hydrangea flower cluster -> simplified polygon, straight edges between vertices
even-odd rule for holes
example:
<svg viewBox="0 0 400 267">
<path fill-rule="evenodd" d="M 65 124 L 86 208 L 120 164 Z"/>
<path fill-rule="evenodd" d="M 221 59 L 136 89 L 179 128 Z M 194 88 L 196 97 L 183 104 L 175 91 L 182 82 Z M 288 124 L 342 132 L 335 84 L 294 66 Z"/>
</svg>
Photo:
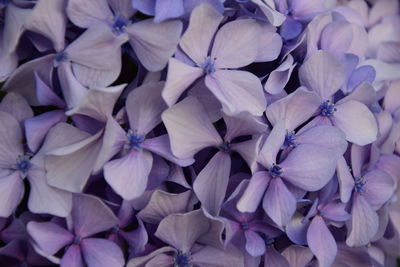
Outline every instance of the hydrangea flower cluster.
<svg viewBox="0 0 400 267">
<path fill-rule="evenodd" d="M 0 266 L 121 267 L 216 267 L 395 266 L 400 253 L 400 50 L 400 6 L 398 0 L 0 0 Z"/>
</svg>

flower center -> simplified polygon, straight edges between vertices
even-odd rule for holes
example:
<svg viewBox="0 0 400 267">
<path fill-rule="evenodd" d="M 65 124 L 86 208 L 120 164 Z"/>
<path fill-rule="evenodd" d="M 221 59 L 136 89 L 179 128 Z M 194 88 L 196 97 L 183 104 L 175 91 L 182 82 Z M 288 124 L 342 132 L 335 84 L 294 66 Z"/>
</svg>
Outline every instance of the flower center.
<svg viewBox="0 0 400 267">
<path fill-rule="evenodd" d="M 272 164 L 274 165 L 270 168 L 269 169 L 268 171 L 272 177 L 279 177 L 282 173 L 282 169 L 279 165 L 275 164 Z"/>
<path fill-rule="evenodd" d="M 240 225 L 241 229 L 246 230 L 250 229 L 249 228 L 249 226 L 248 222 L 242 222 Z"/>
<path fill-rule="evenodd" d="M 206 58 L 204 63 L 199 66 L 203 69 L 204 73 L 208 75 L 216 71 L 214 60 L 209 57 Z"/>
<path fill-rule="evenodd" d="M 359 193 L 365 193 L 366 191 L 365 185 L 366 183 L 365 179 L 362 177 L 355 177 L 354 179 L 355 183 L 354 190 Z"/>
<path fill-rule="evenodd" d="M 191 265 L 190 260 L 191 262 L 191 257 L 190 253 L 187 253 L 179 252 L 175 255 L 174 260 L 174 267 L 191 267 Z"/>
<path fill-rule="evenodd" d="M 228 142 L 224 142 L 223 144 L 218 147 L 218 149 L 224 152 L 229 153 L 230 153 L 230 146 Z"/>
<path fill-rule="evenodd" d="M 287 134 L 286 132 L 285 140 L 283 146 L 283 148 L 291 147 L 295 147 L 297 144 L 295 142 L 295 133 L 293 132 L 288 132 Z"/>
<path fill-rule="evenodd" d="M 73 244 L 77 245 L 81 243 L 80 242 L 82 241 L 82 238 L 78 236 L 76 236 L 73 241 Z"/>
<path fill-rule="evenodd" d="M 58 66 L 61 62 L 65 62 L 69 60 L 67 53 L 64 51 L 62 51 L 57 53 L 53 63 L 54 67 L 58 67 Z"/>
<path fill-rule="evenodd" d="M 33 167 L 33 164 L 29 161 L 30 157 L 27 155 L 22 155 L 17 158 L 16 162 L 12 167 L 12 168 L 21 172 L 22 174 L 22 178 L 25 178 L 29 169 Z"/>
<path fill-rule="evenodd" d="M 114 16 L 113 21 L 111 27 L 114 33 L 115 33 L 118 35 L 126 32 L 126 28 L 130 23 L 131 25 L 131 21 L 123 16 L 119 15 L 115 15 L 117 16 Z"/>
<path fill-rule="evenodd" d="M 329 99 L 321 104 L 319 108 L 320 108 L 322 116 L 331 117 L 333 116 L 337 109 L 336 108 L 334 103 L 332 103 Z"/>
<path fill-rule="evenodd" d="M 130 129 L 127 134 L 127 140 L 125 146 L 126 149 L 130 149 L 133 148 L 139 151 L 142 149 L 141 145 L 145 139 L 145 135 L 139 134 L 137 132 Z"/>
</svg>

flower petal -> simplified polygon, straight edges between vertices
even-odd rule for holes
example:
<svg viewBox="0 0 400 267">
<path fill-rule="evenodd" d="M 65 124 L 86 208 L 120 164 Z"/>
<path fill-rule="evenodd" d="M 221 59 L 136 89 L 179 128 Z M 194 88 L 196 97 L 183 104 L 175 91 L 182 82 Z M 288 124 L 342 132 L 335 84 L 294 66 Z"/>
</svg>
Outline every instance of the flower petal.
<svg viewBox="0 0 400 267">
<path fill-rule="evenodd" d="M 287 188 L 280 178 L 273 178 L 271 180 L 263 200 L 263 207 L 268 216 L 279 226 L 285 226 L 289 222 L 296 210 L 296 200 L 292 194 Z"/>
<path fill-rule="evenodd" d="M 246 247 L 245 245 L 246 250 L 251 256 L 256 257 L 260 256 L 264 254 L 266 249 L 264 240 L 255 232 L 250 230 L 247 230 L 243 233 L 245 234 L 246 242 Z"/>
<path fill-rule="evenodd" d="M 151 19 L 147 19 L 133 24 L 127 27 L 127 32 L 129 36 L 129 41 L 139 60 L 147 70 L 152 71 L 157 71 L 161 70 L 166 66 L 169 59 L 172 56 L 176 49 L 182 29 L 182 23 L 177 20 L 165 21 L 157 24 Z"/>
<path fill-rule="evenodd" d="M 161 122 L 161 114 L 167 107 L 162 98 L 161 97 L 161 93 L 165 84 L 164 82 L 159 82 L 155 83 L 149 83 L 136 88 L 131 92 L 129 94 L 126 101 L 126 111 L 128 116 L 130 128 L 134 131 L 136 131 L 140 134 L 146 134 L 149 132 Z"/>
<path fill-rule="evenodd" d="M 318 260 L 319 266 L 323 267 L 327 267 L 331 266 L 335 259 L 337 252 L 337 247 L 336 242 L 321 216 L 315 216 L 311 222 L 307 234 L 307 241 L 309 246 L 311 250 Z"/>
<path fill-rule="evenodd" d="M 108 5 L 107 0 L 87 0 L 89 1 L 83 0 L 72 0 L 68 2 L 66 10 L 69 19 L 76 25 L 83 28 L 87 28 L 92 25 L 107 21 L 114 16 L 113 15 Z"/>
<path fill-rule="evenodd" d="M 12 214 L 24 195 L 24 187 L 23 182 L 20 176 L 19 172 L 15 171 L 9 175 L 0 178 L 0 217 L 8 217 Z"/>
<path fill-rule="evenodd" d="M 365 198 L 372 207 L 377 208 L 381 206 L 391 198 L 394 192 L 395 188 L 395 184 L 393 180 L 389 174 L 384 171 L 377 169 L 373 169 L 373 170 L 365 174 L 364 177 L 366 183 L 365 186 L 366 192 L 364 195 Z"/>
<path fill-rule="evenodd" d="M 264 111 L 266 106 L 266 102 L 261 83 L 259 79 L 250 72 L 234 70 L 218 70 L 208 76 L 207 74 L 205 81 L 206 85 L 221 103 L 223 107 L 224 112 L 229 115 L 234 115 L 243 111 L 247 111 L 256 116 L 260 116 Z"/>
<path fill-rule="evenodd" d="M 21 123 L 22 123 L 27 119 L 32 117 L 33 116 L 33 112 L 27 101 L 24 97 L 17 93 L 10 92 L 3 98 L 0 104 L 0 111 L 3 111 L 8 113 L 11 115 Z"/>
<path fill-rule="evenodd" d="M 81 247 L 82 254 L 85 261 L 89 267 L 110 267 L 108 266 L 123 267 L 125 263 L 123 254 L 120 248 L 114 243 L 108 240 L 97 238 L 87 238 L 82 240 Z"/>
<path fill-rule="evenodd" d="M 52 222 L 40 222 L 30 221 L 27 225 L 27 230 L 29 234 L 40 248 L 45 252 L 52 255 L 58 252 L 59 250 L 72 242 L 74 237 L 69 231 L 56 224 Z"/>
<path fill-rule="evenodd" d="M 193 188 L 196 195 L 200 201 L 204 209 L 212 215 L 216 216 L 218 215 L 225 197 L 226 192 L 229 180 L 230 171 L 231 167 L 231 159 L 229 154 L 220 151 L 211 158 L 211 159 L 198 175 L 196 179 L 193 184 Z"/>
<path fill-rule="evenodd" d="M 378 133 L 378 128 L 376 120 L 371 111 L 363 104 L 357 101 L 352 100 L 336 106 L 337 110 L 332 118 L 334 125 L 341 129 L 345 134 L 347 140 L 358 145 L 362 146 L 371 143 L 376 140 Z"/>
<path fill-rule="evenodd" d="M 334 93 L 340 89 L 343 84 L 345 80 L 345 72 L 343 67 L 341 63 L 334 56 L 327 52 L 321 50 L 316 52 L 304 62 L 299 71 L 299 76 L 301 84 L 314 91 L 320 96 L 323 101 L 329 100 Z"/>
<path fill-rule="evenodd" d="M 104 167 L 104 176 L 106 181 L 113 189 L 113 190 L 123 198 L 127 200 L 131 200 L 140 197 L 145 191 L 153 162 L 153 156 L 147 151 L 137 151 L 131 150 L 127 155 L 121 158 L 110 161 Z"/>
<path fill-rule="evenodd" d="M 22 138 L 23 138 L 21 129 L 19 124 L 17 120 L 9 114 L 0 110 L 0 126 L 1 124 L 0 133 L 0 168 L 10 168 L 17 160 L 18 156 L 23 155 Z"/>
<path fill-rule="evenodd" d="M 81 252 L 80 246 L 74 244 L 70 246 L 65 253 L 62 258 L 60 264 L 61 267 L 83 267 L 86 265 L 85 264 L 82 257 Z"/>
<path fill-rule="evenodd" d="M 185 53 L 194 61 L 198 64 L 204 63 L 204 61 L 207 56 L 211 41 L 216 31 L 218 26 L 224 17 L 216 11 L 213 7 L 208 4 L 201 4 L 192 11 L 190 19 L 189 26 L 183 35 L 180 42 L 180 46 Z"/>
<path fill-rule="evenodd" d="M 203 107 L 195 97 L 190 96 L 165 111 L 162 115 L 162 119 L 169 134 L 171 145 L 171 149 L 175 156 L 179 158 L 192 158 L 197 152 L 206 147 L 213 146 L 218 146 L 222 144 L 222 140 L 218 133 L 210 121 Z"/>
<path fill-rule="evenodd" d="M 256 21 L 252 19 L 242 19 L 233 21 L 226 24 L 217 32 L 211 53 L 211 58 L 215 60 L 215 64 L 217 68 L 239 68 L 247 65 L 255 61 L 258 53 L 259 37 L 262 33 L 262 29 Z"/>
<path fill-rule="evenodd" d="M 72 221 L 74 229 L 75 234 L 83 238 L 105 231 L 118 224 L 118 220 L 110 208 L 105 205 L 100 199 L 96 197 L 91 195 L 79 194 L 73 194 L 73 208 L 71 213 Z"/>
<path fill-rule="evenodd" d="M 298 146 L 291 151 L 288 156 L 280 165 L 283 171 L 282 176 L 285 180 L 302 189 L 309 191 L 315 191 L 320 189 L 327 184 L 334 174 L 336 165 L 338 158 L 334 157 L 331 150 L 320 146 L 308 144 Z"/>
</svg>

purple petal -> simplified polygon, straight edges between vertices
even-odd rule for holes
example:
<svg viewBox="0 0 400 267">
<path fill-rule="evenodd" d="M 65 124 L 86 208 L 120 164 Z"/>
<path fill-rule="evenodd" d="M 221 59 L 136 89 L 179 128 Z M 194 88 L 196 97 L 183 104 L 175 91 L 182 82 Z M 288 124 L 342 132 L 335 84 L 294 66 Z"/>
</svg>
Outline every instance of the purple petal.
<svg viewBox="0 0 400 267">
<path fill-rule="evenodd" d="M 321 35 L 321 49 L 327 51 L 331 53 L 337 57 L 339 57 L 343 54 L 346 53 L 350 46 L 353 39 L 353 31 L 350 23 L 346 21 L 334 21 L 325 27 Z"/>
<path fill-rule="evenodd" d="M 325 9 L 324 3 L 318 0 L 297 0 L 291 2 L 291 6 L 289 6 L 293 9 L 294 17 L 296 20 L 305 21 L 312 20 L 310 19 Z"/>
<path fill-rule="evenodd" d="M 391 198 L 394 192 L 395 188 L 395 184 L 393 180 L 389 174 L 379 169 L 375 169 L 363 175 L 366 183 L 365 186 L 366 192 L 364 195 L 365 198 L 372 207 L 377 208 L 381 206 Z"/>
<path fill-rule="evenodd" d="M 62 248 L 69 244 L 73 242 L 74 236 L 70 232 L 58 225 L 54 223 L 50 222 L 40 222 L 30 221 L 27 225 L 27 230 L 30 235 L 36 243 L 42 250 L 51 255 L 55 254 L 57 252 Z"/>
<path fill-rule="evenodd" d="M 162 92 L 162 96 L 165 102 L 170 106 L 177 102 L 180 96 L 195 80 L 199 78 L 203 75 L 203 71 L 201 68 L 195 67 L 190 66 L 178 60 L 172 58 L 169 60 L 168 69 L 167 79 L 165 85 L 165 86 Z"/>
<path fill-rule="evenodd" d="M 371 84 L 367 83 L 363 83 L 356 88 L 355 88 L 353 92 L 336 103 L 337 104 L 343 103 L 352 100 L 358 101 L 368 106 L 372 105 L 377 100 L 377 96 L 374 88 Z"/>
<path fill-rule="evenodd" d="M 21 123 L 22 123 L 27 119 L 32 117 L 33 116 L 33 112 L 31 108 L 25 98 L 20 95 L 16 93 L 10 92 L 3 98 L 0 104 L 0 111 L 6 112 L 13 116 L 16 119 Z"/>
<path fill-rule="evenodd" d="M 240 136 L 249 135 L 261 134 L 266 132 L 268 127 L 260 118 L 252 116 L 249 112 L 238 113 L 236 116 L 232 116 L 224 115 L 224 119 L 227 129 L 224 139 L 229 142 L 233 139 Z"/>
<path fill-rule="evenodd" d="M 197 210 L 183 214 L 176 214 L 170 215 L 162 220 L 158 226 L 155 236 L 156 236 L 165 242 L 171 245 L 180 251 L 184 252 L 189 252 L 191 248 L 198 238 L 205 234 L 209 230 L 210 224 L 207 218 L 203 214 L 201 210 Z"/>
<path fill-rule="evenodd" d="M 82 191 L 85 186 L 94 167 L 96 162 L 96 158 L 101 147 L 101 137 L 102 131 L 94 135 L 86 138 L 80 141 L 63 147 L 59 147 L 48 152 L 45 159 L 47 174 L 47 182 L 52 186 L 65 190 L 78 193 Z M 70 137 L 66 136 L 67 140 Z"/>
<path fill-rule="evenodd" d="M 243 111 L 247 111 L 256 116 L 260 116 L 264 111 L 266 106 L 266 102 L 260 80 L 253 74 L 245 71 L 231 70 L 218 70 L 210 75 L 207 75 L 205 81 L 206 85 L 221 103 L 223 107 L 224 112 L 229 115 L 233 115 Z"/>
<path fill-rule="evenodd" d="M 255 212 L 257 209 L 263 197 L 271 178 L 267 172 L 256 172 L 252 177 L 245 191 L 239 201 L 238 200 L 237 209 L 242 212 Z"/>
<path fill-rule="evenodd" d="M 162 253 L 157 255 L 150 260 L 149 260 L 145 266 L 152 267 L 160 266 L 171 267 L 173 266 L 174 258 L 169 255 Z"/>
<path fill-rule="evenodd" d="M 344 222 L 348 220 L 351 216 L 351 215 L 347 213 L 346 209 L 346 205 L 347 204 L 336 201 L 337 202 L 333 202 L 329 203 L 322 208 L 320 209 L 320 213 L 323 218 L 331 221 L 340 222 Z"/>
<path fill-rule="evenodd" d="M 299 75 L 301 84 L 314 91 L 320 96 L 323 101 L 329 100 L 334 93 L 340 89 L 343 84 L 345 80 L 345 72 L 343 67 L 341 63 L 334 56 L 327 52 L 323 51 L 317 51 L 310 57 L 304 62 L 299 71 Z"/>
<path fill-rule="evenodd" d="M 264 240 L 255 232 L 250 230 L 247 230 L 243 233 L 245 233 L 246 243 L 246 250 L 251 256 L 256 257 L 263 255 L 265 253 L 265 249 L 266 249 Z"/>
<path fill-rule="evenodd" d="M 346 240 L 346 244 L 351 247 L 365 246 L 370 242 L 375 235 L 378 230 L 379 226 L 379 221 L 377 213 L 374 211 L 363 195 L 357 193 L 353 193 L 353 202 L 351 210 L 351 214 L 352 216 L 348 226 L 348 235 Z"/>
<path fill-rule="evenodd" d="M 80 246 L 78 245 L 72 244 L 67 250 L 63 256 L 61 260 L 60 266 L 63 267 L 83 267 L 86 265 L 85 264 L 82 257 L 81 252 Z"/>
<path fill-rule="evenodd" d="M 64 37 L 66 28 L 67 20 L 64 10 L 65 10 L 65 3 L 61 0 L 51 1 L 41 1 L 34 7 L 32 12 L 25 23 L 27 29 L 40 34 L 52 41 L 54 47 L 56 51 L 61 51 L 64 47 Z"/>
<path fill-rule="evenodd" d="M 309 248 L 307 247 L 300 246 L 296 245 L 291 245 L 282 252 L 282 254 L 287 260 L 290 266 L 295 267 L 303 267 L 310 263 L 313 257 L 313 255 Z"/>
<path fill-rule="evenodd" d="M 222 140 L 218 133 L 210 121 L 203 107 L 195 97 L 188 96 L 182 101 L 165 111 L 162 115 L 162 119 L 169 134 L 171 145 L 171 149 L 175 156 L 179 158 L 192 158 L 197 152 L 206 147 L 212 146 L 216 147 L 222 144 Z"/>
<path fill-rule="evenodd" d="M 25 134 L 27 142 L 29 149 L 33 152 L 37 151 L 40 147 L 49 130 L 55 125 L 60 122 L 65 122 L 67 118 L 64 113 L 64 111 L 58 110 L 53 110 L 55 111 L 50 111 L 31 118 L 27 119 L 24 124 L 25 128 Z"/>
<path fill-rule="evenodd" d="M 336 242 L 321 216 L 315 216 L 311 222 L 307 234 L 307 241 L 309 246 L 311 250 L 318 260 L 319 266 L 323 267 L 327 267 L 331 266 L 335 259 L 337 252 L 337 247 Z"/>
<path fill-rule="evenodd" d="M 268 119 L 271 123 L 273 125 L 277 124 L 280 120 L 284 120 L 286 127 L 285 127 L 288 131 L 292 131 L 310 118 L 311 118 L 319 106 L 321 101 L 319 97 L 314 93 L 309 91 L 303 87 L 299 87 L 296 91 L 281 99 L 269 105 L 266 110 L 266 114 Z"/>
<path fill-rule="evenodd" d="M 215 64 L 217 68 L 239 68 L 248 65 L 254 61 L 258 53 L 259 37 L 262 33 L 261 28 L 255 20 L 249 19 L 243 19 L 230 22 L 226 24 L 217 32 L 211 53 L 211 58 L 215 60 Z"/>
<path fill-rule="evenodd" d="M 204 63 L 204 61 L 207 56 L 211 41 L 216 31 L 218 26 L 224 17 L 216 11 L 213 7 L 207 4 L 203 4 L 196 7 L 191 14 L 189 26 L 185 33 L 183 35 L 180 42 L 180 46 L 185 53 L 194 61 L 198 64 Z"/>
<path fill-rule="evenodd" d="M 127 155 L 119 159 L 116 159 L 109 162 L 104 166 L 104 175 L 107 182 L 113 189 L 118 194 L 123 198 L 127 200 L 131 200 L 140 197 L 144 192 L 146 188 L 153 161 L 152 155 L 147 151 L 135 151 L 133 148 Z"/>
<path fill-rule="evenodd" d="M 160 82 L 156 83 L 149 83 L 139 87 L 133 90 L 128 96 L 126 102 L 126 111 L 128 116 L 130 128 L 134 131 L 136 131 L 140 134 L 146 134 L 149 132 L 161 122 L 161 114 L 167 107 L 167 106 L 161 97 L 161 93 L 165 84 L 164 82 Z"/>
<path fill-rule="evenodd" d="M 102 88 L 86 90 L 85 94 L 79 102 L 70 110 L 65 115 L 71 116 L 75 114 L 79 114 L 88 116 L 92 118 L 103 122 L 107 121 L 107 117 L 112 116 L 113 109 L 116 102 L 123 89 L 125 88 L 126 84 L 121 84 L 123 85 L 114 86 L 106 88 Z"/>
<path fill-rule="evenodd" d="M 233 151 L 237 152 L 245 161 L 253 174 L 256 171 L 257 167 L 257 160 L 258 154 L 260 150 L 260 146 L 262 137 L 261 135 L 257 136 L 256 136 L 249 140 L 238 143 L 236 143 L 230 144 L 230 149 Z"/>
<path fill-rule="evenodd" d="M 284 143 L 286 132 L 285 126 L 283 121 L 281 121 L 276 124 L 275 125 L 270 133 L 267 138 L 259 154 L 259 157 L 258 162 L 264 166 L 266 168 L 270 168 L 275 164 L 277 160 L 276 158 L 278 154 L 279 151 Z"/>
<path fill-rule="evenodd" d="M 113 15 L 110 9 L 106 0 L 87 0 L 89 1 L 83 0 L 72 0 L 68 2 L 66 11 L 70 20 L 76 25 L 83 28 L 87 28 L 92 25 L 107 21 L 114 16 Z"/>
<path fill-rule="evenodd" d="M 184 9 L 183 2 L 182 0 L 168 0 L 166 1 L 156 1 L 155 10 L 155 16 L 154 21 L 157 23 L 161 22 L 165 20 L 173 18 L 177 18 L 183 15 L 185 11 Z"/>
<path fill-rule="evenodd" d="M 290 40 L 295 38 L 298 36 L 299 36 L 303 29 L 303 27 L 301 23 L 295 20 L 290 17 L 287 17 L 280 29 L 280 33 L 283 39 L 284 38 L 286 40 Z"/>
<path fill-rule="evenodd" d="M 332 157 L 332 150 L 318 146 L 309 144 L 305 144 L 297 147 L 290 152 L 288 156 L 280 165 L 283 172 L 282 177 L 294 185 L 302 189 L 309 191 L 315 191 L 320 189 L 327 184 L 329 180 L 333 177 L 335 170 L 337 159 L 338 158 Z"/>
<path fill-rule="evenodd" d="M 191 191 L 186 191 L 182 193 L 178 194 L 174 194 L 166 192 L 160 190 L 156 190 L 152 195 L 150 200 L 146 206 L 137 215 L 144 221 L 150 223 L 157 224 L 165 217 L 171 214 L 179 213 L 183 213 L 187 211 L 187 204 L 191 195 Z"/>
<path fill-rule="evenodd" d="M 206 246 L 201 249 L 192 255 L 192 261 L 195 266 L 216 266 L 221 263 L 227 266 L 244 267 L 243 262 L 243 257 L 241 252 L 233 246 L 229 247 L 224 250 L 220 249 L 210 246 Z"/>
<path fill-rule="evenodd" d="M 24 8 L 20 8 L 16 5 L 12 4 L 9 4 L 4 15 L 4 30 L 2 34 L 3 49 L 4 53 L 10 53 L 14 52 L 17 48 L 20 38 L 25 29 L 24 24 L 26 23 L 26 19 L 29 18 L 32 13 L 31 9 Z"/>
<path fill-rule="evenodd" d="M 378 128 L 377 123 L 375 118 L 369 109 L 363 104 L 359 102 L 351 100 L 336 106 L 337 110 L 333 117 L 333 121 L 334 125 L 341 129 L 345 134 L 347 140 L 360 146 L 365 145 L 371 143 L 376 140 L 378 132 Z"/>
<path fill-rule="evenodd" d="M 29 171 L 28 179 L 30 184 L 30 192 L 29 196 L 28 205 L 29 210 L 35 213 L 47 213 L 58 216 L 63 217 L 67 217 L 71 211 L 72 205 L 72 193 L 52 187 L 47 184 L 46 179 L 46 175 L 44 171 L 34 169 Z"/>
<path fill-rule="evenodd" d="M 286 16 L 277 11 L 273 5 L 271 6 L 272 1 L 268 1 L 268 4 L 261 0 L 252 0 L 253 3 L 257 4 L 263 13 L 271 24 L 276 27 L 281 26 L 284 21 L 285 21 L 286 17 Z"/>
<path fill-rule="evenodd" d="M 264 86 L 265 91 L 271 94 L 275 95 L 281 93 L 284 88 L 288 82 L 290 78 L 292 72 L 296 64 L 293 64 L 293 57 L 290 55 L 288 55 L 284 62 L 281 63 L 281 65 L 270 73 L 266 82 Z M 300 90 L 296 90 L 295 92 L 299 91 Z"/>
<path fill-rule="evenodd" d="M 269 27 L 269 25 L 267 26 L 262 27 L 263 31 L 263 32 L 259 37 L 259 44 L 257 56 L 255 62 L 269 62 L 274 60 L 277 59 L 281 51 L 282 47 L 282 39 L 279 34 L 275 32 L 275 28 Z M 269 47 L 266 50 L 265 47 Z"/>
<path fill-rule="evenodd" d="M 200 201 L 204 209 L 212 215 L 216 216 L 218 215 L 225 197 L 226 191 L 228 185 L 231 166 L 231 162 L 230 155 L 221 151 L 214 155 L 208 163 L 198 175 L 196 179 L 193 184 L 193 188 L 196 195 Z"/>
<path fill-rule="evenodd" d="M 299 245 L 303 245 L 307 244 L 307 232 L 310 222 L 309 220 L 304 220 L 304 216 L 300 213 L 296 212 L 292 218 L 288 223 L 286 226 L 286 232 L 290 240 L 294 243 Z"/>
<path fill-rule="evenodd" d="M 75 234 L 78 236 L 83 238 L 105 231 L 118 224 L 118 220 L 111 210 L 98 198 L 91 195 L 74 194 L 73 199 L 73 207 L 71 215 Z"/>
<path fill-rule="evenodd" d="M 123 254 L 120 248 L 114 243 L 108 240 L 97 238 L 87 238 L 82 241 L 81 245 L 81 249 L 83 257 L 88 266 L 109 267 L 109 266 L 122 267 L 124 266 L 125 262 Z"/>
<path fill-rule="evenodd" d="M 21 141 L 23 137 L 21 129 L 19 124 L 17 120 L 9 114 L 2 111 L 0 111 L 0 126 L 1 124 L 0 133 L 0 167 L 5 168 L 10 168 L 16 161 L 19 156 L 24 154 L 22 145 Z"/>
<path fill-rule="evenodd" d="M 296 200 L 292 194 L 287 188 L 280 178 L 273 178 L 271 180 L 263 200 L 263 207 L 268 216 L 279 226 L 284 226 L 289 222 L 296 210 Z"/>
<path fill-rule="evenodd" d="M 0 178 L 0 217 L 8 217 L 12 214 L 24 195 L 24 185 L 19 173 L 19 172 L 15 171 L 10 174 L 6 176 Z"/>
<path fill-rule="evenodd" d="M 282 256 L 275 248 L 271 247 L 272 248 L 267 248 L 266 251 L 264 259 L 264 267 L 291 267 L 285 257 Z"/>
<path fill-rule="evenodd" d="M 179 21 L 165 21 L 158 24 L 155 23 L 150 19 L 137 22 L 127 27 L 127 31 L 130 43 L 138 58 L 145 68 L 152 72 L 161 70 L 166 66 L 169 59 L 172 56 L 176 49 L 182 29 L 182 23 Z"/>
<path fill-rule="evenodd" d="M 132 5 L 134 9 L 136 9 L 145 14 L 153 16 L 155 13 L 155 4 L 156 0 L 135 0 L 137 1 L 132 1 Z"/>
<path fill-rule="evenodd" d="M 354 187 L 354 180 L 352 174 L 350 173 L 350 169 L 345 160 L 343 156 L 338 160 L 337 167 L 337 175 L 340 188 L 340 198 L 342 202 L 346 203 L 350 200 L 352 191 Z"/>
</svg>

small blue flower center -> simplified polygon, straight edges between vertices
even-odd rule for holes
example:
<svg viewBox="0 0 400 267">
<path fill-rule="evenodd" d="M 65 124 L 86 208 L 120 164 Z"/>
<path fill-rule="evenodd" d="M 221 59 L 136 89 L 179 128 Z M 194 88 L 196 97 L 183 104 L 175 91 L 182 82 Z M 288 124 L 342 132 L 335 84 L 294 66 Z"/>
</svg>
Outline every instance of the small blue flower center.
<svg viewBox="0 0 400 267">
<path fill-rule="evenodd" d="M 278 165 L 274 164 L 268 171 L 272 177 L 277 177 L 281 176 L 282 172 L 282 168 Z"/>
<path fill-rule="evenodd" d="M 130 149 L 133 148 L 139 151 L 142 149 L 141 145 L 145 139 L 145 135 L 141 134 L 138 134 L 137 132 L 130 129 L 127 134 L 127 140 L 125 146 L 126 149 Z"/>
<path fill-rule="evenodd" d="M 0 8 L 3 8 L 7 6 L 11 1 L 12 0 L 0 0 Z"/>
<path fill-rule="evenodd" d="M 204 73 L 208 75 L 216 71 L 216 69 L 215 65 L 214 60 L 209 57 L 208 57 L 204 60 L 206 61 L 202 64 L 200 64 L 200 67 L 203 69 Z"/>
<path fill-rule="evenodd" d="M 230 153 L 230 146 L 228 142 L 224 142 L 223 144 L 218 147 L 218 149 L 224 152 L 229 153 Z"/>
<path fill-rule="evenodd" d="M 73 244 L 77 245 L 78 243 L 79 245 L 82 240 L 82 238 L 78 236 L 76 236 L 73 241 Z"/>
<path fill-rule="evenodd" d="M 57 53 L 55 58 L 54 61 L 54 67 L 58 67 L 58 65 L 62 62 L 68 61 L 69 59 L 67 53 L 64 51 L 62 51 Z"/>
<path fill-rule="evenodd" d="M 191 267 L 191 262 L 190 264 L 191 258 L 191 257 L 190 253 L 187 253 L 179 252 L 175 255 L 174 262 L 174 267 Z"/>
<path fill-rule="evenodd" d="M 365 185 L 366 183 L 365 179 L 362 177 L 355 177 L 354 180 L 355 183 L 354 190 L 359 193 L 365 193 L 366 191 Z"/>
<path fill-rule="evenodd" d="M 320 108 L 322 116 L 331 117 L 333 116 L 337 109 L 336 108 L 334 103 L 333 103 L 329 100 L 327 100 L 322 103 L 319 108 Z"/>
<path fill-rule="evenodd" d="M 248 230 L 249 229 L 249 225 L 248 222 L 242 222 L 240 225 L 240 227 L 244 230 Z"/>
<path fill-rule="evenodd" d="M 130 23 L 131 25 L 131 21 L 123 16 L 119 15 L 116 15 L 113 19 L 113 21 L 111 27 L 114 33 L 119 34 L 125 33 L 126 29 L 126 28 Z"/>
<path fill-rule="evenodd" d="M 297 144 L 295 142 L 295 133 L 293 132 L 288 132 L 285 137 L 284 144 L 283 143 L 283 148 L 291 147 L 295 147 Z"/>
<path fill-rule="evenodd" d="M 23 178 L 26 177 L 28 170 L 33 167 L 33 164 L 29 161 L 30 157 L 27 155 L 22 155 L 17 158 L 16 162 L 12 167 L 12 168 L 21 172 Z"/>
</svg>

